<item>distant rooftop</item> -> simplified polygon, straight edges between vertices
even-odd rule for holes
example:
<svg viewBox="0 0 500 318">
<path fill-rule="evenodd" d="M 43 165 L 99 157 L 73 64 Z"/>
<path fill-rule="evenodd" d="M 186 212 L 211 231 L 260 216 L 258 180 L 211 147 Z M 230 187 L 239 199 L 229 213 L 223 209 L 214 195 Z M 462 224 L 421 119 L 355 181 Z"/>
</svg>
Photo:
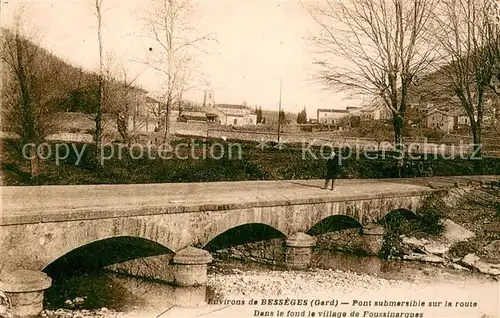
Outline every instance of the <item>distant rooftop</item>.
<svg viewBox="0 0 500 318">
<path fill-rule="evenodd" d="M 151 103 L 160 103 L 159 101 L 149 96 L 146 96 L 146 102 Z"/>
<path fill-rule="evenodd" d="M 318 109 L 317 112 L 324 112 L 341 113 L 348 113 L 348 112 L 345 108 L 344 110 L 340 109 Z"/>
<path fill-rule="evenodd" d="M 248 107 L 243 105 L 229 104 L 215 104 L 215 107 L 218 108 L 235 109 L 248 109 Z"/>
</svg>

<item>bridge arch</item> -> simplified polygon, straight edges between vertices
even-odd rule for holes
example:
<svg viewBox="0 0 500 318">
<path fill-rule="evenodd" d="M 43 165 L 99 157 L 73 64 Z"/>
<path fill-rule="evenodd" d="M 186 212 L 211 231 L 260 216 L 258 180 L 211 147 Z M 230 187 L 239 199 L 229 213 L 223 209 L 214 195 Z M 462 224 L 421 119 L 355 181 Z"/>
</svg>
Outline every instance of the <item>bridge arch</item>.
<svg viewBox="0 0 500 318">
<path fill-rule="evenodd" d="M 116 219 L 94 220 L 89 220 L 80 222 L 62 223 L 45 229 L 40 233 L 38 242 L 33 245 L 41 247 L 34 252 L 39 271 L 40 270 L 47 268 L 49 265 L 73 252 L 71 255 L 79 255 L 84 251 L 88 252 L 93 248 L 104 251 L 110 250 L 110 247 L 123 245 L 133 250 L 137 247 L 145 249 L 143 253 L 135 251 L 136 255 L 141 255 L 147 252 L 150 254 L 145 256 L 151 256 L 174 251 L 173 246 L 175 246 L 176 240 L 175 234 L 166 228 L 155 223 L 146 221 L 140 218 L 114 218 Z M 113 255 L 109 259 L 119 259 L 118 255 Z"/>
<path fill-rule="evenodd" d="M 345 229 L 354 228 L 361 228 L 363 227 L 361 223 L 353 217 L 346 215 L 330 215 L 313 225 L 306 233 L 313 236 L 327 233 Z"/>
<path fill-rule="evenodd" d="M 96 269 L 115 264 L 135 259 L 173 253 L 170 249 L 156 242 L 144 238 L 127 236 L 116 236 L 92 242 L 76 248 L 68 252 L 51 262 L 42 269 L 51 276 L 61 273 L 76 271 L 80 272 L 86 270 Z"/>
<path fill-rule="evenodd" d="M 415 212 L 409 209 L 403 208 L 397 208 L 399 209 L 394 209 L 390 211 L 385 215 L 378 221 L 379 224 L 383 224 L 394 220 L 401 219 L 413 220 L 419 218 L 419 215 Z"/>
<path fill-rule="evenodd" d="M 203 248 L 210 251 L 213 251 L 226 248 L 237 245 L 278 238 L 286 238 L 285 234 L 272 226 L 262 223 L 246 223 L 231 228 L 217 234 L 206 243 Z"/>
<path fill-rule="evenodd" d="M 204 247 L 210 242 L 222 234 L 232 229 L 249 224 L 260 224 L 264 230 L 271 228 L 285 236 L 289 235 L 289 223 L 285 216 L 284 210 L 277 207 L 271 208 L 256 208 L 237 210 L 232 210 L 224 212 L 220 217 L 209 222 L 209 224 L 201 231 L 195 228 L 196 234 L 195 246 Z"/>
</svg>

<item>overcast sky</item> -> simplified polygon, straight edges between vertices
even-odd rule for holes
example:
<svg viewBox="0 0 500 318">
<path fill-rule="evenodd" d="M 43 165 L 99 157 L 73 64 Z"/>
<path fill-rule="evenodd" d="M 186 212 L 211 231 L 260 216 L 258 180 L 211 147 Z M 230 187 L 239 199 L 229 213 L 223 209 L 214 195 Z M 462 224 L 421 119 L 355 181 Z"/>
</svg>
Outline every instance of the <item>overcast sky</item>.
<svg viewBox="0 0 500 318">
<path fill-rule="evenodd" d="M 343 108 L 360 103 L 325 91 L 310 79 L 314 68 L 305 39 L 315 26 L 302 4 L 296 1 L 253 0 L 249 1 L 218 1 L 200 0 L 195 2 L 194 14 L 191 20 L 197 29 L 213 33 L 218 40 L 205 46 L 208 53 L 199 56 L 199 68 L 215 93 L 216 103 L 241 103 L 245 100 L 248 105 L 261 105 L 265 109 L 278 109 L 280 77 L 283 76 L 283 106 L 286 111 L 297 112 L 306 105 L 309 117 L 316 116 L 316 108 Z M 28 3 L 28 29 L 36 29 L 41 36 L 41 45 L 75 65 L 91 70 L 96 70 L 98 66 L 98 51 L 94 8 L 91 0 L 20 0 L 16 1 L 2 1 L 1 24 L 7 27 L 12 24 L 12 16 L 21 3 Z M 156 91 L 161 80 L 143 64 L 137 62 L 147 51 L 149 46 L 143 36 L 143 23 L 141 19 L 149 5 L 149 0 L 104 0 L 103 26 L 105 51 L 112 54 L 133 74 L 140 74 L 138 81 L 141 86 L 152 92 Z M 187 99 L 202 101 L 202 88 L 187 93 Z"/>
</svg>

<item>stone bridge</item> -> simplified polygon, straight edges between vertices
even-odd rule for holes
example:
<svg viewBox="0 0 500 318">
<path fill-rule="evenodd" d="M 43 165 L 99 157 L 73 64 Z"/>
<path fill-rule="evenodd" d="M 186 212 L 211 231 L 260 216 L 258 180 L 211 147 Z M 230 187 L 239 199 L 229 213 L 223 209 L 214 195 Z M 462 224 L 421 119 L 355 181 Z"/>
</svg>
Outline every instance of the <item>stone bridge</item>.
<svg viewBox="0 0 500 318">
<path fill-rule="evenodd" d="M 257 225 L 286 238 L 286 266 L 298 269 L 308 266 L 316 239 L 310 235 L 321 234 L 322 225 L 333 221 L 361 227 L 368 243 L 374 241 L 368 237 L 380 237 L 382 233 L 373 224 L 395 211 L 414 217 L 425 198 L 432 194 L 441 185 L 447 186 L 468 183 L 498 180 L 500 176 L 475 176 L 468 177 L 400 179 L 396 180 L 339 180 L 334 191 L 321 189 L 322 180 L 299 181 L 268 181 L 173 184 L 63 186 L 21 187 L 0 187 L 2 208 L 0 216 L 0 289 L 11 298 L 15 314 L 20 317 L 35 316 L 42 311 L 44 290 L 51 286 L 51 279 L 46 273 L 58 274 L 59 267 L 53 264 L 67 264 L 72 256 L 77 267 L 90 259 L 107 260 L 99 266 L 134 266 L 134 260 L 147 261 L 153 260 L 162 266 L 153 269 L 152 275 L 142 273 L 138 275 L 172 282 L 181 292 L 177 298 L 183 303 L 187 293 L 192 296 L 192 287 L 206 285 L 207 265 L 212 259 L 206 245 L 218 238 L 230 237 L 231 230 Z M 248 231 L 249 242 L 267 239 L 258 231 Z M 200 304 L 205 301 L 205 292 L 198 294 Z M 126 258 L 114 258 L 117 254 L 127 254 Z"/>
<path fill-rule="evenodd" d="M 327 218 L 345 216 L 354 219 L 363 227 L 376 222 L 392 211 L 401 210 L 416 212 L 424 197 L 433 192 L 429 187 L 385 181 L 342 180 L 334 191 L 320 189 L 321 181 L 226 182 L 218 183 L 74 186 L 18 187 L 2 187 L 3 209 L 0 220 L 0 249 L 2 253 L 0 264 L 3 268 L 11 267 L 41 270 L 68 252 L 94 242 L 119 237 L 132 237 L 154 242 L 175 253 L 189 246 L 202 248 L 219 235 L 233 228 L 247 224 L 263 224 L 278 231 L 287 237 L 299 232 L 307 233 L 312 227 Z"/>
<path fill-rule="evenodd" d="M 323 233 L 321 225 L 333 221 L 361 227 L 368 243 L 376 237 L 380 240 L 381 233 L 373 224 L 395 211 L 414 217 L 425 198 L 432 194 L 439 183 L 449 185 L 499 179 L 497 175 L 471 178 L 442 178 L 402 180 L 339 180 L 335 191 L 321 189 L 322 180 L 299 181 L 268 181 L 173 184 L 63 186 L 21 187 L 0 187 L 2 202 L 0 218 L 0 290 L 10 297 L 14 313 L 20 317 L 36 316 L 42 311 L 44 290 L 51 286 L 51 279 L 46 273 L 59 274 L 59 264 L 73 263 L 77 267 L 91 259 L 106 260 L 96 265 L 125 269 L 127 273 L 134 274 L 134 262 L 155 262 L 152 274 L 144 273 L 137 275 L 172 282 L 180 292 L 176 298 L 179 304 L 185 302 L 187 292 L 193 300 L 192 287 L 202 287 L 206 284 L 207 264 L 212 261 L 207 245 L 229 235 L 233 230 L 257 225 L 286 238 L 286 266 L 298 269 L 308 267 L 315 240 L 311 235 Z M 248 231 L 249 242 L 267 239 L 258 231 Z M 196 296 L 200 304 L 205 303 L 205 291 Z M 117 253 L 127 257 L 116 258 Z"/>
</svg>

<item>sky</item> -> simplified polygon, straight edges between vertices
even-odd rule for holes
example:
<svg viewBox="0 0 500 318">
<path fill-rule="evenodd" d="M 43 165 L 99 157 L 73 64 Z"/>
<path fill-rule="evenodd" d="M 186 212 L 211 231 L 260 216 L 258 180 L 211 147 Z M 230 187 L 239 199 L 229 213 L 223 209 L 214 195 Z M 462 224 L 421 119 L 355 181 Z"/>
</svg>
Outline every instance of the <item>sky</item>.
<svg viewBox="0 0 500 318">
<path fill-rule="evenodd" d="M 334 108 L 343 109 L 347 106 L 358 106 L 361 102 L 346 95 L 332 93 L 313 80 L 314 66 L 305 39 L 317 28 L 302 3 L 298 1 L 254 0 L 239 1 L 199 0 L 193 2 L 193 12 L 188 22 L 202 34 L 210 33 L 215 40 L 204 45 L 204 53 L 196 54 L 200 80 L 205 84 L 187 92 L 183 97 L 195 101 L 202 101 L 204 88 L 214 90 L 215 102 L 240 104 L 244 101 L 250 106 L 261 105 L 263 109 L 278 109 L 280 90 L 280 78 L 282 78 L 282 106 L 285 111 L 298 112 L 305 106 L 309 117 L 315 118 L 317 108 Z M 92 0 L 31 0 L 1 1 L 1 5 L 0 22 L 3 27 L 12 26 L 14 14 L 23 3 L 27 9 L 26 28 L 35 32 L 42 46 L 74 65 L 90 70 L 97 70 L 99 64 L 96 19 Z M 137 83 L 153 94 L 159 90 L 163 79 L 143 62 L 150 46 L 144 35 L 144 20 L 151 0 L 103 0 L 103 38 L 106 55 L 113 55 L 115 63 L 123 66 L 129 75 L 137 78 Z"/>
</svg>

